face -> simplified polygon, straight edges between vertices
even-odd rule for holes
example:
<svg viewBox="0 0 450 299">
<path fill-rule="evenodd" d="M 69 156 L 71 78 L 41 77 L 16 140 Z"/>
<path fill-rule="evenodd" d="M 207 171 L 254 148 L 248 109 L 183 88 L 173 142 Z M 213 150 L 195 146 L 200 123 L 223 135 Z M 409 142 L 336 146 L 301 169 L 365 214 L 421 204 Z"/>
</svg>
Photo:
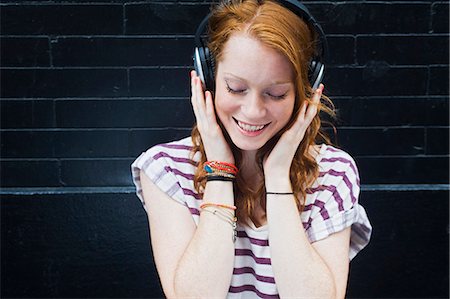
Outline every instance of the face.
<svg viewBox="0 0 450 299">
<path fill-rule="evenodd" d="M 234 144 L 243 151 L 254 151 L 259 149 L 288 123 L 292 115 L 295 99 L 295 90 L 293 80 L 293 71 L 288 59 L 277 51 L 268 47 L 256 39 L 244 33 L 235 33 L 229 39 L 224 47 L 221 59 L 217 66 L 215 105 L 217 115 L 225 128 Z"/>
</svg>

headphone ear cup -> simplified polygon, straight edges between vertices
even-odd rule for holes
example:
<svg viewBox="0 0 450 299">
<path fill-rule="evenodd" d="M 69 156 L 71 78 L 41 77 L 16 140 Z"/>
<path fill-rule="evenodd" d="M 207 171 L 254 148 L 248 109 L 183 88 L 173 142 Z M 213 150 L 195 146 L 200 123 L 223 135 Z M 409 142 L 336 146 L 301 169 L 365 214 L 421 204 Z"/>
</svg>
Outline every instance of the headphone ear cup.
<svg viewBox="0 0 450 299">
<path fill-rule="evenodd" d="M 313 90 L 317 89 L 322 81 L 324 73 L 324 64 L 318 60 L 314 59 L 310 62 L 308 77 L 310 83 Z"/>
<path fill-rule="evenodd" d="M 214 78 L 215 74 L 215 61 L 211 54 L 209 50 L 209 48 L 205 48 L 205 62 L 207 70 L 205 74 L 205 81 L 206 89 L 210 91 L 214 91 L 215 86 L 215 82 Z"/>
</svg>

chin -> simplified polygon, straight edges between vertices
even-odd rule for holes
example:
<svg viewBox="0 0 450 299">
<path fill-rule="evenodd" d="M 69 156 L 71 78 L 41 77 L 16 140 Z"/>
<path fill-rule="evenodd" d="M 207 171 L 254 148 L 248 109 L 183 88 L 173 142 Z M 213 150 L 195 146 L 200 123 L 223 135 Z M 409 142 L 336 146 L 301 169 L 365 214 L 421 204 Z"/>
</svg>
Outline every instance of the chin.
<svg viewBox="0 0 450 299">
<path fill-rule="evenodd" d="M 231 140 L 233 143 L 239 150 L 244 151 L 256 151 L 262 148 L 267 142 L 267 140 L 261 141 L 263 140 L 254 140 L 250 139 L 244 140 L 241 138 L 235 138 L 231 137 Z"/>
</svg>

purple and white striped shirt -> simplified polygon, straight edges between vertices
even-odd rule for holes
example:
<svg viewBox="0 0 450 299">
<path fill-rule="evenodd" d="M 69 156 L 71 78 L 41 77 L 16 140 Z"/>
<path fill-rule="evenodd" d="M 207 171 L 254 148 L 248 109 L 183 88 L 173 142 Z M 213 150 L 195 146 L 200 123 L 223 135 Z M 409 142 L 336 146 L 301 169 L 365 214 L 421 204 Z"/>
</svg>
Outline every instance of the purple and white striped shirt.
<svg viewBox="0 0 450 299">
<path fill-rule="evenodd" d="M 349 255 L 350 260 L 362 249 L 366 246 L 370 238 L 372 229 L 364 209 L 358 202 L 360 187 L 358 172 L 354 161 L 350 155 L 343 151 L 328 145 L 322 144 L 316 159 L 319 165 L 320 176 L 307 191 L 305 207 L 301 215 L 304 228 L 311 243 L 323 239 L 332 234 L 351 226 L 351 239 Z M 137 195 L 144 205 L 140 177 L 141 168 L 151 180 L 164 192 L 177 202 L 188 208 L 196 224 L 199 222 L 201 198 L 194 189 L 193 182 L 193 177 L 199 158 L 198 153 L 191 160 L 190 153 L 192 146 L 191 138 L 187 137 L 181 140 L 155 146 L 140 155 L 131 165 L 134 184 L 137 189 Z M 258 228 L 251 222 L 246 225 L 238 224 L 233 275 L 227 298 L 279 298 L 271 265 L 270 250 L 268 242 L 268 229 L 267 224 Z"/>
</svg>

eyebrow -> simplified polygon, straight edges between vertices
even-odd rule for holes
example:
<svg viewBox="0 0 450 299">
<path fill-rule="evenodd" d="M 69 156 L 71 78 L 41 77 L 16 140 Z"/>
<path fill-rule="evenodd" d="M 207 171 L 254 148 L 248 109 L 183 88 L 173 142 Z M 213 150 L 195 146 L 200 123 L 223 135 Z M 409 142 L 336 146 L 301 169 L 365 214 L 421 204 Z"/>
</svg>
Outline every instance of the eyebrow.
<svg viewBox="0 0 450 299">
<path fill-rule="evenodd" d="M 226 78 L 228 76 L 232 77 L 231 79 L 236 79 L 240 81 L 247 82 L 245 79 L 235 75 L 231 73 L 225 72 L 224 74 L 225 76 L 225 79 L 229 79 L 230 78 Z M 270 84 L 270 86 L 279 85 L 290 84 L 293 82 L 291 81 L 275 81 Z"/>
</svg>

